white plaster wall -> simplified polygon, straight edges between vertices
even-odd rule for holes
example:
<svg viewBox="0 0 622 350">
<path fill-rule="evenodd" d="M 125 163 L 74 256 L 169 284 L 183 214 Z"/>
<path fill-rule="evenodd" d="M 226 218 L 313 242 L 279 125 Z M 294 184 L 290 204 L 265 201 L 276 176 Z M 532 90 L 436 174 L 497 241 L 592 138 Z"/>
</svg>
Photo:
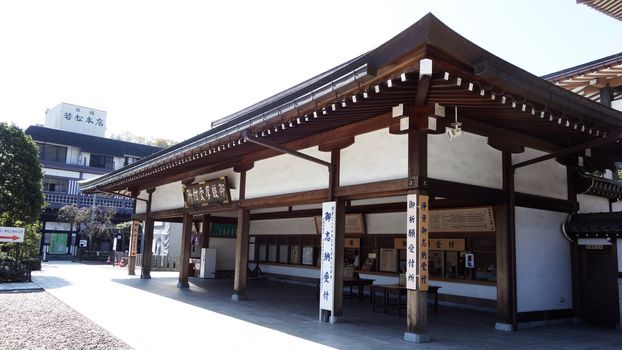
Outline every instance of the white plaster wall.
<svg viewBox="0 0 622 350">
<path fill-rule="evenodd" d="M 226 238 L 210 237 L 209 248 L 213 248 L 216 249 L 216 269 L 221 270 L 235 270 L 235 245 L 236 239 Z"/>
<path fill-rule="evenodd" d="M 567 199 L 567 187 L 566 168 L 552 159 L 517 169 L 515 175 L 515 191 L 547 197 L 562 199 Z M 539 157 L 547 154 L 547 153 L 527 148 L 520 154 L 512 154 L 512 160 L 513 164 Z"/>
<path fill-rule="evenodd" d="M 622 201 L 620 201 L 612 203 L 612 211 L 614 212 L 618 212 L 622 211 Z"/>
<path fill-rule="evenodd" d="M 318 164 L 289 155 L 281 155 L 255 162 L 255 166 L 247 172 L 246 185 L 246 198 L 254 198 L 296 192 L 327 188 L 328 186 L 328 168 L 322 165 Z M 316 146 L 299 151 L 305 154 L 330 162 L 330 152 L 319 152 Z"/>
<path fill-rule="evenodd" d="M 431 178 L 469 184 L 498 189 L 502 189 L 502 153 L 487 145 L 487 138 L 473 134 L 466 133 L 450 141 L 445 134 L 428 136 L 428 176 Z"/>
<path fill-rule="evenodd" d="M 407 135 L 391 135 L 388 128 L 355 136 L 355 143 L 341 151 L 340 160 L 340 185 L 344 186 L 393 179 L 403 178 L 407 177 L 407 170 L 408 162 L 407 158 L 408 140 Z"/>
<path fill-rule="evenodd" d="M 579 213 L 594 213 L 609 212 L 609 201 L 605 198 L 599 197 L 583 194 L 578 194 L 577 199 L 579 203 Z"/>
<path fill-rule="evenodd" d="M 368 234 L 406 234 L 406 212 L 388 213 L 365 214 L 365 222 Z"/>
<path fill-rule="evenodd" d="M 80 175 L 80 172 L 62 170 L 56 169 L 44 168 L 43 170 L 45 175 L 52 176 L 64 177 L 69 178 L 74 178 L 78 179 Z"/>
<path fill-rule="evenodd" d="M 310 278 L 315 278 L 319 279 L 320 273 L 319 268 L 306 268 L 294 267 L 279 265 L 274 265 L 259 263 L 259 266 L 263 273 L 267 273 L 278 274 L 292 276 Z M 255 268 L 256 263 L 249 263 L 249 267 L 251 270 Z"/>
<path fill-rule="evenodd" d="M 231 200 L 234 201 L 239 200 L 239 194 L 240 174 L 235 172 L 232 167 L 224 170 L 203 175 L 195 177 L 195 183 L 197 183 L 208 180 L 216 179 L 226 175 L 230 190 Z"/>
<path fill-rule="evenodd" d="M 146 202 L 142 200 L 137 200 L 136 203 L 136 208 L 135 212 L 138 214 L 139 213 L 145 213 L 146 211 Z M 137 198 L 140 198 L 146 200 L 148 199 L 148 195 L 145 190 L 141 191 Z"/>
<path fill-rule="evenodd" d="M 249 231 L 251 235 L 289 235 L 294 234 L 317 235 L 317 231 L 315 221 L 313 217 L 308 217 L 304 218 L 291 218 L 285 219 L 263 220 L 250 220 L 250 229 Z"/>
<path fill-rule="evenodd" d="M 153 211 L 182 208 L 184 207 L 183 195 L 181 181 L 176 182 L 160 186 L 157 187 L 155 191 L 152 195 L 152 199 L 151 210 Z"/>
<path fill-rule="evenodd" d="M 430 285 L 441 287 L 438 292 L 440 294 L 444 294 L 468 297 L 493 300 L 496 300 L 497 294 L 496 286 L 492 285 L 469 284 L 465 284 L 454 282 L 431 280 Z"/>
<path fill-rule="evenodd" d="M 520 207 L 516 207 L 516 262 L 518 305 L 518 312 L 524 312 L 572 308 L 571 270 L 569 242 L 562 236 L 560 226 L 568 216 L 564 213 L 560 213 Z"/>
</svg>

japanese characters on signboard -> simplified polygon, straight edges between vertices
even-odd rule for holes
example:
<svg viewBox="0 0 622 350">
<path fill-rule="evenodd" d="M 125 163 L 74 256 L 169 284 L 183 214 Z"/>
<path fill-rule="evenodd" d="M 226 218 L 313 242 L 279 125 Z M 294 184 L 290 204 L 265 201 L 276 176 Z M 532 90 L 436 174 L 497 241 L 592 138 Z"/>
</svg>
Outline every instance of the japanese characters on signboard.
<svg viewBox="0 0 622 350">
<path fill-rule="evenodd" d="M 230 195 L 226 177 L 222 177 L 217 179 L 207 181 L 196 184 L 188 185 L 184 187 L 184 200 L 187 207 L 194 207 L 215 204 L 222 204 L 230 202 Z"/>
<path fill-rule="evenodd" d="M 417 217 L 418 195 L 414 194 L 409 194 L 407 197 L 407 227 L 406 250 L 407 267 L 406 268 L 406 283 L 407 289 L 413 290 L 417 290 L 416 276 L 417 274 L 417 247 L 418 243 L 417 232 Z"/>
<path fill-rule="evenodd" d="M 77 123 L 82 123 L 89 124 L 94 126 L 103 127 L 105 126 L 105 120 L 101 116 L 97 116 L 93 110 L 88 110 L 82 111 L 80 107 L 76 107 L 74 111 L 63 111 L 63 118 L 67 121 L 73 121 Z"/>
<path fill-rule="evenodd" d="M 140 222 L 135 220 L 133 221 L 132 222 L 131 228 L 130 249 L 130 256 L 136 256 L 137 254 L 137 248 L 139 232 Z"/>
<path fill-rule="evenodd" d="M 333 311 L 334 307 L 334 281 L 335 265 L 334 261 L 335 249 L 335 239 L 336 223 L 335 218 L 336 202 L 324 202 L 322 205 L 322 224 L 321 253 L 320 257 L 321 261 L 320 276 L 320 309 Z"/>
<path fill-rule="evenodd" d="M 419 243 L 419 280 L 418 286 L 420 291 L 428 291 L 428 281 L 429 277 L 428 268 L 429 232 L 428 230 L 429 226 L 429 197 L 425 195 L 419 195 L 419 229 L 418 233 Z"/>
</svg>

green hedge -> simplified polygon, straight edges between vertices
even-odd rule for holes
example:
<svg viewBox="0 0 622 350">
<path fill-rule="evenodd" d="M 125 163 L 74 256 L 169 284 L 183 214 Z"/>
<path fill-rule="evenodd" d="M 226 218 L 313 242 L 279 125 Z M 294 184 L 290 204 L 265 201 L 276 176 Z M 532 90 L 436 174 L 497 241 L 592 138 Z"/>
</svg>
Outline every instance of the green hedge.
<svg viewBox="0 0 622 350">
<path fill-rule="evenodd" d="M 26 282 L 30 281 L 30 263 L 24 263 L 20 261 L 16 261 L 13 257 L 3 256 L 5 257 L 0 257 L 0 282 Z"/>
</svg>

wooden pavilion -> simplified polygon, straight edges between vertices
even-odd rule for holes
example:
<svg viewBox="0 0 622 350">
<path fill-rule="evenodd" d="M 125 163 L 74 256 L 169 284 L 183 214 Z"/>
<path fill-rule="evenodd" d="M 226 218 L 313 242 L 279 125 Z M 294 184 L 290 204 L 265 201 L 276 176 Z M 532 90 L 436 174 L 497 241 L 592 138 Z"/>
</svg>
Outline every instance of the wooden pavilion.
<svg viewBox="0 0 622 350">
<path fill-rule="evenodd" d="M 594 309 L 593 300 L 582 298 L 582 278 L 587 272 L 580 241 L 564 235 L 560 227 L 572 213 L 605 207 L 620 210 L 621 186 L 607 178 L 622 158 L 622 113 L 526 72 L 466 40 L 430 13 L 380 47 L 212 124 L 210 130 L 119 170 L 81 183 L 81 191 L 133 197 L 138 200 L 135 221 L 146 221 L 145 252 L 140 277 L 150 278 L 150 248 L 154 221 L 183 221 L 182 260 L 188 262 L 193 227 L 203 235 L 202 247 L 210 246 L 209 230 L 216 224 L 232 224 L 236 228 L 233 300 L 245 299 L 247 272 L 259 262 L 265 271 L 320 278 L 326 303 L 321 303 L 320 320 L 338 321 L 343 314 L 344 258 L 353 243 L 361 260 L 385 258 L 395 248 L 393 275 L 378 271 L 377 280 L 398 279 L 402 269 L 408 279 L 406 340 L 427 341 L 427 285 L 438 285 L 454 301 L 474 301 L 497 307 L 498 329 L 517 330 L 521 325 L 555 319 L 592 317 L 585 314 Z M 608 264 L 617 264 L 618 234 L 606 233 Z M 444 239 L 462 239 L 462 251 L 438 250 L 427 245 L 434 240 L 440 250 Z M 306 265 L 291 252 L 310 245 L 311 263 Z M 188 287 L 189 266 L 183 263 L 178 286 Z M 484 260 L 487 266 L 462 268 L 469 254 L 475 254 L 475 265 Z M 585 178 L 605 186 L 603 192 L 583 185 Z M 491 281 L 465 281 L 475 275 L 495 275 Z M 357 272 L 374 275 L 360 263 Z M 430 268 L 443 264 L 439 277 Z M 428 232 L 427 209 L 432 219 Z"/>
</svg>

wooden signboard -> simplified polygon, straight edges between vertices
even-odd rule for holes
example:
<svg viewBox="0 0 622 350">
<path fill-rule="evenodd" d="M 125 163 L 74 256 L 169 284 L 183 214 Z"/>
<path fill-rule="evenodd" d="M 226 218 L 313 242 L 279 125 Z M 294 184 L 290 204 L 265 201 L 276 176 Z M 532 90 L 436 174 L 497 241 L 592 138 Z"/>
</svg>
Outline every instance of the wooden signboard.
<svg viewBox="0 0 622 350">
<path fill-rule="evenodd" d="M 428 269 L 429 263 L 428 259 L 429 249 L 429 223 L 430 219 L 429 214 L 429 197 L 425 195 L 420 195 L 419 198 L 418 220 L 419 224 L 418 237 L 419 247 L 418 268 L 418 290 L 423 291 L 428 291 L 428 286 L 429 274 Z"/>
<path fill-rule="evenodd" d="M 229 203 L 231 201 L 229 188 L 227 184 L 227 177 L 219 177 L 221 178 L 205 181 L 200 183 L 187 185 L 183 187 L 183 192 L 185 204 L 186 207 L 195 207 Z"/>
<path fill-rule="evenodd" d="M 360 238 L 345 238 L 344 243 L 344 247 L 347 248 L 360 248 Z"/>
<path fill-rule="evenodd" d="M 430 238 L 430 249 L 434 250 L 447 251 L 465 251 L 465 239 L 438 239 Z"/>
<path fill-rule="evenodd" d="M 132 222 L 130 234 L 130 256 L 132 256 L 133 257 L 137 255 L 137 247 L 139 232 L 140 223 L 139 221 L 133 220 Z"/>
<path fill-rule="evenodd" d="M 345 234 L 365 234 L 365 229 L 363 217 L 363 214 L 359 213 L 353 214 L 345 214 Z M 319 215 L 315 217 L 316 229 L 319 235 L 321 231 L 322 218 Z"/>
<path fill-rule="evenodd" d="M 476 207 L 473 208 L 441 209 L 430 211 L 430 232 L 495 232 L 495 226 L 494 217 L 492 207 Z"/>
</svg>

